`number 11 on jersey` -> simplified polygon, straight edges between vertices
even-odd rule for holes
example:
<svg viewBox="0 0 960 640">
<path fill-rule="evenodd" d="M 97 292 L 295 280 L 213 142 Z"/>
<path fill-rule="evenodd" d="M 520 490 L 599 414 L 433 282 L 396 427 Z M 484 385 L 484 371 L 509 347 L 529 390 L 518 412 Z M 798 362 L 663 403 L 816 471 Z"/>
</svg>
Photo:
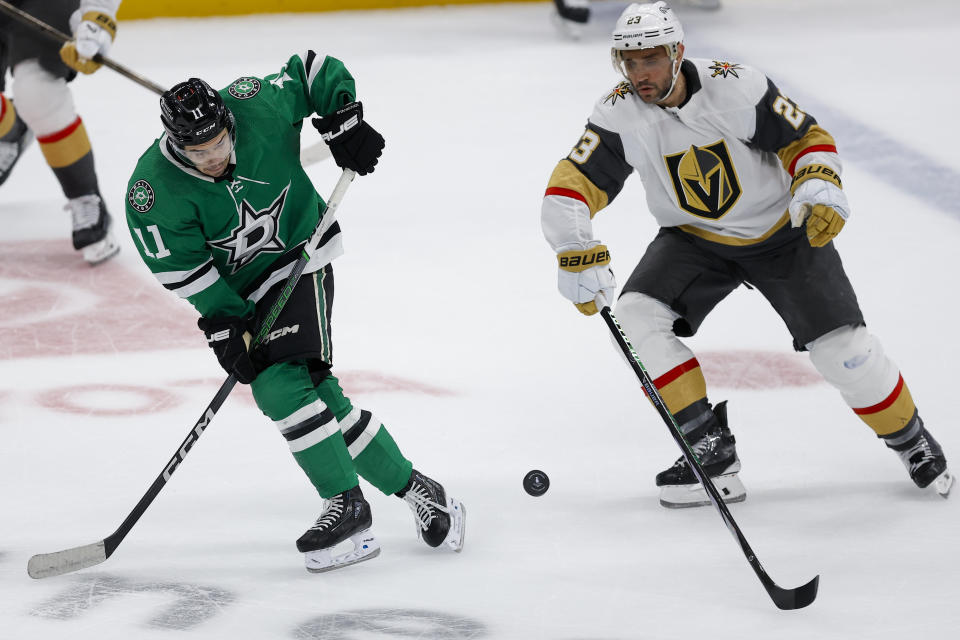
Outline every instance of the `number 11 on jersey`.
<svg viewBox="0 0 960 640">
<path fill-rule="evenodd" d="M 157 259 L 161 259 L 172 254 L 165 246 L 162 239 L 157 225 L 150 225 L 145 228 L 153 237 L 156 248 L 156 253 L 152 253 L 145 240 L 143 234 L 140 228 L 134 228 L 133 230 L 143 249 L 144 254 L 148 257 Z"/>
</svg>

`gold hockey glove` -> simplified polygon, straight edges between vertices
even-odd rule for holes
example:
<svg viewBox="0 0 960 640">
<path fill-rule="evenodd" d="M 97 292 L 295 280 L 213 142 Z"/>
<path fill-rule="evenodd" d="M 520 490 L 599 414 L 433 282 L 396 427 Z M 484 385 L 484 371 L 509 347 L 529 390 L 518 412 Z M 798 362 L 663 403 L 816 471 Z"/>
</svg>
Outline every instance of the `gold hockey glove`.
<svg viewBox="0 0 960 640">
<path fill-rule="evenodd" d="M 558 289 L 562 295 L 572 301 L 579 311 L 586 315 L 593 315 L 599 311 L 595 302 L 597 293 L 602 291 L 607 300 L 612 301 L 616 286 L 615 276 L 609 266 L 610 260 L 610 253 L 605 245 L 599 244 L 586 250 L 562 252 L 558 254 Z"/>
<path fill-rule="evenodd" d="M 818 204 L 812 206 L 806 222 L 806 232 L 810 245 L 814 247 L 823 247 L 839 234 L 845 223 L 844 218 L 833 208 L 826 205 Z"/>
<path fill-rule="evenodd" d="M 849 206 L 838 174 L 831 168 L 821 164 L 812 164 L 803 167 L 796 172 L 791 187 L 793 197 L 788 207 L 793 227 L 800 227 L 806 220 L 806 234 L 811 247 L 822 247 L 829 243 L 842 229 L 849 216 Z"/>
<path fill-rule="evenodd" d="M 93 74 L 102 64 L 93 60 L 97 54 L 106 55 L 115 37 L 117 27 L 115 19 L 110 15 L 97 11 L 89 11 L 84 13 L 79 23 L 74 30 L 74 38 L 64 44 L 60 50 L 60 57 L 65 64 L 75 70 L 87 74 Z"/>
</svg>

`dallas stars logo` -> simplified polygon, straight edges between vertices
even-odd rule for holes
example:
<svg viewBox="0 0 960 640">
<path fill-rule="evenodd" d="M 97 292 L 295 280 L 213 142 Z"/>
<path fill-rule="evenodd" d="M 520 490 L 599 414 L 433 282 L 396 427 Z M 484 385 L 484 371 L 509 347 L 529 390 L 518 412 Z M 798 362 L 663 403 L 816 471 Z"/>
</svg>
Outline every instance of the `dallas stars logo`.
<svg viewBox="0 0 960 640">
<path fill-rule="evenodd" d="M 713 60 L 714 64 L 708 68 L 714 72 L 710 77 L 715 77 L 719 75 L 725 78 L 731 75 L 734 77 L 739 78 L 737 71 L 737 69 L 742 69 L 741 64 Z"/>
<path fill-rule="evenodd" d="M 226 238 L 208 242 L 212 246 L 229 252 L 228 264 L 234 273 L 251 262 L 262 252 L 282 252 L 286 247 L 279 237 L 279 221 L 290 185 L 288 184 L 278 197 L 265 209 L 255 210 L 245 198 L 241 203 L 239 210 L 240 222 Z"/>
<path fill-rule="evenodd" d="M 257 78 L 249 77 L 241 77 L 232 83 L 228 88 L 230 95 L 238 99 L 247 99 L 251 98 L 257 94 L 261 87 L 261 83 Z"/>
<path fill-rule="evenodd" d="M 150 184 L 145 180 L 138 180 L 131 188 L 128 193 L 128 202 L 134 209 L 141 213 L 145 213 L 151 209 L 155 200 L 155 194 Z"/>
<path fill-rule="evenodd" d="M 609 95 L 604 99 L 604 103 L 611 102 L 611 105 L 615 104 L 618 98 L 625 99 L 627 95 L 634 93 L 629 82 L 624 81 L 617 85 Z"/>
</svg>

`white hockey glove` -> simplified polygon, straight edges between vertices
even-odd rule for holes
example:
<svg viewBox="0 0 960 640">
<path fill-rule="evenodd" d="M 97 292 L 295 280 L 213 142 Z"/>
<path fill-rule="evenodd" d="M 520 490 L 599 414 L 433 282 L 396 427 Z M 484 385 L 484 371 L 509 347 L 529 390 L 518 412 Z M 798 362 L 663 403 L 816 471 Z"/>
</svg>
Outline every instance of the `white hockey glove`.
<svg viewBox="0 0 960 640">
<path fill-rule="evenodd" d="M 595 300 L 597 293 L 602 291 L 606 299 L 612 302 L 616 286 L 614 275 L 609 266 L 610 260 L 610 253 L 605 245 L 599 244 L 589 249 L 581 251 L 567 251 L 558 254 L 558 289 L 563 296 L 572 301 L 580 312 L 586 315 L 592 315 L 598 312 Z"/>
<path fill-rule="evenodd" d="M 823 247 L 839 234 L 849 216 L 849 205 L 839 177 L 834 170 L 822 164 L 812 164 L 800 169 L 795 176 L 791 188 L 793 195 L 789 208 L 792 226 L 799 227 L 806 221 L 806 231 L 809 243 L 814 247 Z"/>
<path fill-rule="evenodd" d="M 101 64 L 92 60 L 96 54 L 106 55 L 110 48 L 115 37 L 117 28 L 115 19 L 107 13 L 96 11 L 88 11 L 81 16 L 76 11 L 71 19 L 71 25 L 77 24 L 73 27 L 74 38 L 63 45 L 60 50 L 60 56 L 64 63 L 71 68 L 86 74 L 91 74 L 100 68 Z"/>
</svg>

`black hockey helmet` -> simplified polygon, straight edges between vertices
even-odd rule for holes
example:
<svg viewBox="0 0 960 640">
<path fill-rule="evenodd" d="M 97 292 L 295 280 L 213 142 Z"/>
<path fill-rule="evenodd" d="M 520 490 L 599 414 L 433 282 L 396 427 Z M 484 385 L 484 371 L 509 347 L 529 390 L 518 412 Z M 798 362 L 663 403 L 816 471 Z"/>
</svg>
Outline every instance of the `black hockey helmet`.
<svg viewBox="0 0 960 640">
<path fill-rule="evenodd" d="M 163 94 L 160 99 L 161 119 L 164 128 L 174 144 L 182 148 L 188 145 L 202 144 L 214 138 L 225 126 L 232 135 L 233 129 L 233 117 L 219 93 L 203 80 L 198 78 L 191 79 L 177 84 Z"/>
</svg>

